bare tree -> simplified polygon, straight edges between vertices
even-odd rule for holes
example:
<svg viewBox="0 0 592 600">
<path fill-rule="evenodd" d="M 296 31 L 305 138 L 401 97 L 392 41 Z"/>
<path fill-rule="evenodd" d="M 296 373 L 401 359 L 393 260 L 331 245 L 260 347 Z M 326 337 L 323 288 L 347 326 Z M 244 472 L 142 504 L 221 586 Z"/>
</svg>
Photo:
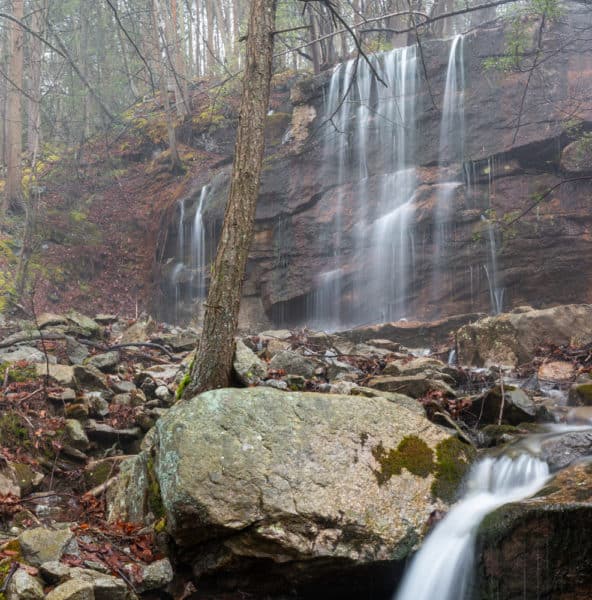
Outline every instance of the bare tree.
<svg viewBox="0 0 592 600">
<path fill-rule="evenodd" d="M 237 326 L 246 263 L 253 236 L 255 212 L 263 160 L 265 120 L 269 102 L 273 52 L 273 33 L 275 25 L 276 0 L 252 0 L 247 38 L 246 61 L 235 152 L 229 196 L 205 311 L 203 332 L 191 374 L 191 380 L 185 389 L 185 396 L 214 388 L 229 386 L 235 344 L 234 339 Z"/>
</svg>

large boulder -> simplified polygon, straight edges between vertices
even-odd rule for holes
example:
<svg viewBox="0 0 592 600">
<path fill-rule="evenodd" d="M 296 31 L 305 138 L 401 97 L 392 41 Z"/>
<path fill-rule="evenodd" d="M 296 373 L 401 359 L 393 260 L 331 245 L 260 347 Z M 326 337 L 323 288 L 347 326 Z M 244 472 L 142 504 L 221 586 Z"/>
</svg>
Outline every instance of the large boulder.
<svg viewBox="0 0 592 600">
<path fill-rule="evenodd" d="M 480 527 L 477 540 L 478 578 L 475 589 L 480 591 L 473 597 L 485 600 L 493 598 L 545 598 L 563 600 L 583 600 L 590 597 L 592 586 L 592 537 L 589 532 L 592 519 L 592 470 L 589 463 L 579 463 L 561 471 L 533 498 L 503 506 L 486 517 Z"/>
<path fill-rule="evenodd" d="M 265 574 L 258 574 L 258 584 L 282 585 L 289 579 L 292 583 L 358 567 L 384 566 L 385 561 L 400 561 L 408 555 L 422 537 L 426 521 L 433 510 L 444 508 L 469 461 L 468 447 L 418 413 L 380 397 L 368 398 L 312 393 L 281 392 L 267 387 L 214 390 L 175 406 L 156 424 L 154 458 L 147 461 L 143 454 L 135 460 L 146 465 L 148 473 L 134 477 L 146 482 L 145 496 L 153 496 L 155 489 L 160 490 L 160 506 L 168 531 L 190 562 L 196 576 L 239 573 L 242 586 L 255 585 L 249 580 L 257 565 L 265 565 Z M 113 491 L 120 505 L 111 518 L 127 515 L 124 505 L 129 495 Z M 135 498 L 134 515 L 143 499 Z M 135 485 L 128 477 L 127 486 Z"/>
<path fill-rule="evenodd" d="M 592 305 L 564 305 L 542 310 L 532 310 L 508 313 L 486 318 L 460 328 L 456 335 L 458 362 L 463 365 L 486 366 L 497 364 L 516 366 L 530 361 L 535 355 L 538 348 L 549 344 L 557 346 L 569 344 L 582 345 L 592 342 Z"/>
</svg>

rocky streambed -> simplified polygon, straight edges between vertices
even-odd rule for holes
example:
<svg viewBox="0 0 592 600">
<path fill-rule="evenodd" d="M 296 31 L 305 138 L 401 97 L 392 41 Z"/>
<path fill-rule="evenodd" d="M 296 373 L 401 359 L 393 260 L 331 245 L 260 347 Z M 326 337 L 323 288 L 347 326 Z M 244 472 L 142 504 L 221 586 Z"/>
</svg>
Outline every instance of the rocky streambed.
<svg viewBox="0 0 592 600">
<path fill-rule="evenodd" d="M 534 439 L 530 434 L 555 423 L 571 422 L 572 430 L 546 433 L 526 449 L 546 460 L 557 474 L 535 498 L 500 508 L 481 525 L 476 598 L 508 598 L 542 589 L 548 598 L 574 598 L 590 587 L 586 527 L 592 493 L 592 474 L 586 459 L 592 452 L 591 414 L 592 306 L 572 305 L 543 310 L 522 309 L 495 317 L 464 316 L 433 324 L 397 322 L 338 333 L 274 330 L 237 338 L 234 388 L 212 391 L 182 403 L 175 399 L 190 364 L 199 332 L 141 319 L 130 323 L 109 315 L 39 315 L 35 322 L 7 324 L 0 342 L 0 591 L 9 600 L 32 598 L 269 598 L 292 597 L 388 598 L 425 535 L 457 498 L 464 474 L 477 456 Z M 536 578 L 519 578 L 532 565 L 539 565 Z M 527 543 L 534 531 L 538 543 Z"/>
</svg>

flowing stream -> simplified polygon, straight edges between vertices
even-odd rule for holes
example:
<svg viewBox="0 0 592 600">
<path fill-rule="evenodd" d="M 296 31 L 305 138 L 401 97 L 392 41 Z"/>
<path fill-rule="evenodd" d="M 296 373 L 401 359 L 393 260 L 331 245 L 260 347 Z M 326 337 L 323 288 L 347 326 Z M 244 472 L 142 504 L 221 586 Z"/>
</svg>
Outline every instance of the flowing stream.
<svg viewBox="0 0 592 600">
<path fill-rule="evenodd" d="M 463 600 L 470 589 L 474 563 L 474 549 L 476 533 L 480 523 L 487 514 L 506 503 L 520 500 L 535 494 L 547 481 L 549 474 L 548 464 L 525 452 L 513 458 L 506 455 L 497 458 L 487 457 L 475 464 L 468 477 L 466 493 L 429 535 L 414 558 L 395 597 L 396 600 Z"/>
</svg>

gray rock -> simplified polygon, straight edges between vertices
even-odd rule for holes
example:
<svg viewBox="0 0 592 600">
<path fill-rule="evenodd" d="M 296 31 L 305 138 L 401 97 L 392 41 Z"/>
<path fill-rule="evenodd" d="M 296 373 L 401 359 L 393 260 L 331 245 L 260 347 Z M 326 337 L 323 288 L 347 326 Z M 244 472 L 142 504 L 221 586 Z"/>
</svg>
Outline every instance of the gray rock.
<svg viewBox="0 0 592 600">
<path fill-rule="evenodd" d="M 6 495 L 11 494 L 20 498 L 21 494 L 21 489 L 18 482 L 18 476 L 13 466 L 0 454 L 0 495 Z"/>
<path fill-rule="evenodd" d="M 312 360 L 296 352 L 287 350 L 275 355 L 269 364 L 269 368 L 272 370 L 282 370 L 289 374 L 300 375 L 308 379 L 313 377 L 317 364 Z"/>
<path fill-rule="evenodd" d="M 578 381 L 570 387 L 568 397 L 568 406 L 592 406 L 592 380 L 588 375 L 584 378 L 578 378 Z"/>
<path fill-rule="evenodd" d="M 592 305 L 565 305 L 543 310 L 530 310 L 526 312 L 502 314 L 494 317 L 488 317 L 459 329 L 456 335 L 459 365 L 487 366 L 497 364 L 514 366 L 528 362 L 534 357 L 539 347 L 546 344 L 551 344 L 555 346 L 568 345 L 580 346 L 592 342 Z"/>
<path fill-rule="evenodd" d="M 75 324 L 76 326 L 80 328 L 88 335 L 96 335 L 100 334 L 101 330 L 101 326 L 92 319 L 78 312 L 74 311 L 70 311 L 67 315 L 68 320 Z"/>
<path fill-rule="evenodd" d="M 125 330 L 121 339 L 121 343 L 131 343 L 144 342 L 148 341 L 150 337 L 157 329 L 157 323 L 152 319 L 150 318 L 146 321 L 138 321 Z"/>
<path fill-rule="evenodd" d="M 89 416 L 96 418 L 102 418 L 108 415 L 110 411 L 109 406 L 109 402 L 103 397 L 103 392 L 97 391 L 92 392 L 86 392 L 83 396 L 83 404 L 87 407 Z"/>
<path fill-rule="evenodd" d="M 400 361 L 396 361 L 388 363 L 383 371 L 383 375 L 403 376 L 407 376 L 436 372 L 441 372 L 448 366 L 444 363 L 436 359 L 427 357 L 419 357 L 407 362 Z"/>
<path fill-rule="evenodd" d="M 38 325 L 39 329 L 43 329 L 49 326 L 61 325 L 65 325 L 69 322 L 65 316 L 59 315 L 52 313 L 45 312 L 38 316 L 36 320 Z"/>
<path fill-rule="evenodd" d="M 365 387 L 354 387 L 351 391 L 352 395 L 362 396 L 367 398 L 380 397 L 400 405 L 425 417 L 425 409 L 419 401 L 403 394 L 383 391 Z"/>
<path fill-rule="evenodd" d="M 173 580 L 173 570 L 170 561 L 166 558 L 165 558 L 141 567 L 140 581 L 136 585 L 136 589 L 141 593 L 151 590 L 156 590 L 164 587 Z"/>
<path fill-rule="evenodd" d="M 76 401 L 76 391 L 70 388 L 66 388 L 61 392 L 59 396 L 59 400 L 65 403 L 71 403 Z"/>
<path fill-rule="evenodd" d="M 537 415 L 537 407 L 533 400 L 521 389 L 507 384 L 504 388 L 504 402 L 502 423 L 512 425 L 516 425 L 527 422 L 535 422 Z M 502 396 L 500 387 L 496 386 L 474 400 L 471 409 L 472 415 L 480 415 L 480 424 L 497 424 L 501 408 L 501 400 Z"/>
<path fill-rule="evenodd" d="M 12 577 L 6 591 L 6 600 L 42 600 L 45 596 L 41 585 L 38 580 L 30 575 L 23 569 L 18 569 Z"/>
<path fill-rule="evenodd" d="M 120 361 L 120 355 L 118 351 L 114 350 L 104 353 L 98 354 L 90 358 L 86 363 L 104 372 L 112 372 Z"/>
<path fill-rule="evenodd" d="M 287 391 L 288 390 L 288 386 L 287 382 L 283 380 L 273 379 L 269 379 L 263 382 L 264 386 L 277 389 L 279 390 L 283 390 Z"/>
<path fill-rule="evenodd" d="M 89 354 L 88 348 L 79 342 L 74 338 L 70 336 L 66 336 L 66 351 L 69 361 L 73 364 L 82 364 Z"/>
<path fill-rule="evenodd" d="M 133 441 L 142 437 L 142 430 L 138 427 L 134 427 L 121 429 L 117 429 L 104 423 L 98 423 L 93 420 L 89 420 L 85 427 L 85 430 L 87 434 L 91 439 L 106 443 L 113 443 L 118 441 L 127 442 Z"/>
<path fill-rule="evenodd" d="M 79 387 L 85 387 L 93 389 L 109 391 L 110 389 L 109 383 L 107 377 L 100 371 L 97 368 L 90 365 L 76 365 L 73 367 L 75 379 Z"/>
<path fill-rule="evenodd" d="M 95 600 L 95 597 L 92 583 L 86 581 L 71 579 L 59 585 L 46 596 L 46 600 Z"/>
<path fill-rule="evenodd" d="M 12 350 L 0 350 L 0 362 L 11 363 L 22 361 L 26 361 L 30 363 L 38 363 L 45 362 L 45 354 L 36 348 L 25 346 L 21 346 Z M 48 354 L 48 359 L 51 364 L 56 364 L 56 357 Z"/>
<path fill-rule="evenodd" d="M 267 376 L 267 365 L 250 349 L 245 345 L 243 341 L 239 339 L 236 343 L 235 353 L 233 360 L 233 367 L 236 377 L 242 384 L 247 386 L 257 384 Z"/>
<path fill-rule="evenodd" d="M 169 405 L 174 401 L 174 396 L 170 391 L 167 386 L 162 385 L 157 387 L 154 393 L 156 397 L 164 404 Z"/>
<path fill-rule="evenodd" d="M 112 388 L 118 393 L 129 393 L 134 392 L 137 388 L 135 384 L 131 381 L 125 380 L 116 380 L 112 382 Z"/>
<path fill-rule="evenodd" d="M 71 446 L 79 450 L 86 450 L 89 448 L 90 444 L 88 437 L 79 421 L 74 419 L 67 419 L 65 425 L 66 440 Z"/>
<path fill-rule="evenodd" d="M 74 386 L 76 381 L 74 375 L 74 370 L 72 366 L 57 364 L 51 364 L 48 366 L 44 363 L 35 363 L 36 371 L 38 376 L 45 376 L 49 372 L 50 377 L 62 386 L 67 387 Z"/>
<path fill-rule="evenodd" d="M 578 432 L 572 432 L 553 437 L 544 441 L 541 446 L 542 452 L 541 457 L 547 461 L 552 470 L 562 469 L 570 465 L 573 461 L 583 457 L 592 455 L 592 431 L 580 431 Z"/>
<path fill-rule="evenodd" d="M 51 584 L 55 584 L 68 578 L 70 573 L 71 568 L 64 564 L 57 561 L 49 561 L 44 563 L 40 567 L 40 573 L 45 581 Z"/>
<path fill-rule="evenodd" d="M 386 399 L 276 391 L 266 387 L 214 390 L 173 407 L 156 425 L 154 471 L 159 484 L 169 534 L 188 555 L 195 556 L 194 573 L 225 568 L 217 559 L 222 556 L 239 563 L 243 560 L 297 561 L 304 571 L 330 567 L 347 559 L 352 565 L 400 559 L 408 555 L 423 534 L 425 522 L 432 510 L 444 507 L 441 501 L 431 498 L 433 475 L 416 476 L 407 471 L 380 476 L 384 465 L 376 461 L 381 447 L 386 452 L 397 447 L 405 436 L 421 436 L 427 455 L 435 457 L 434 448 L 451 436 L 422 416 Z M 141 474 L 126 474 L 128 485 L 118 485 L 116 509 L 110 516 L 135 514 L 140 520 L 145 496 L 137 482 L 148 480 L 146 455 L 131 459 L 129 469 L 138 469 Z"/>
<path fill-rule="evenodd" d="M 451 397 L 455 397 L 456 395 L 453 389 L 443 381 L 429 378 L 422 375 L 398 376 L 392 376 L 382 375 L 371 378 L 368 382 L 367 386 L 378 390 L 403 394 L 415 398 L 420 398 L 433 391 L 440 392 L 446 396 Z"/>
<path fill-rule="evenodd" d="M 94 570 L 75 567 L 70 570 L 70 577 L 74 580 L 90 583 L 92 586 L 95 600 L 129 600 L 131 595 L 126 584 L 123 580 Z"/>
<path fill-rule="evenodd" d="M 26 562 L 35 566 L 40 566 L 44 563 L 51 561 L 59 561 L 62 555 L 74 537 L 72 533 L 69 529 L 60 529 L 54 530 L 43 527 L 37 527 L 23 532 L 18 538 L 23 557 Z"/>
<path fill-rule="evenodd" d="M 198 334 L 190 331 L 183 331 L 185 332 L 166 334 L 161 335 L 155 340 L 162 344 L 171 348 L 175 352 L 181 352 L 193 350 L 199 342 L 199 338 Z"/>
</svg>

